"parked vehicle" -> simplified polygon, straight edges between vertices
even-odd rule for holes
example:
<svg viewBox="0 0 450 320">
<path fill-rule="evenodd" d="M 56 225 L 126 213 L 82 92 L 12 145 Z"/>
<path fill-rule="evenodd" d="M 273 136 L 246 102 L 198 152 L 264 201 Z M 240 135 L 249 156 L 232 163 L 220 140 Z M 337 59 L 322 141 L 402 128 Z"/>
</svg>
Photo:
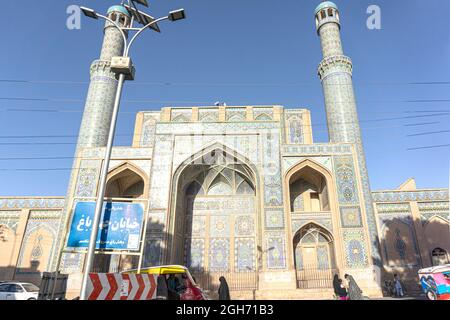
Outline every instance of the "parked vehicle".
<svg viewBox="0 0 450 320">
<path fill-rule="evenodd" d="M 4 282 L 0 284 L 0 300 L 37 300 L 39 293 L 39 288 L 33 284 L 29 283 L 15 282 Z"/>
<path fill-rule="evenodd" d="M 196 283 L 189 271 L 186 267 L 177 265 L 170 265 L 166 266 L 160 266 L 140 269 L 140 273 L 147 274 L 154 274 L 160 276 L 164 276 L 167 284 L 167 281 L 170 275 L 177 277 L 179 282 L 182 287 L 179 294 L 179 300 L 207 300 L 206 296 L 201 289 Z M 122 273 L 138 273 L 138 269 L 125 271 Z M 168 299 L 172 298 L 169 295 Z"/>
<path fill-rule="evenodd" d="M 445 265 L 427 268 L 422 269 L 418 271 L 419 276 L 421 285 L 424 292 L 430 300 L 450 300 L 450 263 Z"/>
</svg>

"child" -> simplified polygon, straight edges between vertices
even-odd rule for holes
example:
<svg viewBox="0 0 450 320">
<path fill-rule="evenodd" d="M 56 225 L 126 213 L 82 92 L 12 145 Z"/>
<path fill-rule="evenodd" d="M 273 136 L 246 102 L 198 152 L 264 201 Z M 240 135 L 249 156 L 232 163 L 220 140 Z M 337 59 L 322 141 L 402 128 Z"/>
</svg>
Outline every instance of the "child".
<svg viewBox="0 0 450 320">
<path fill-rule="evenodd" d="M 339 300 L 348 300 L 348 295 L 347 290 L 344 285 L 342 279 L 339 279 Z"/>
</svg>

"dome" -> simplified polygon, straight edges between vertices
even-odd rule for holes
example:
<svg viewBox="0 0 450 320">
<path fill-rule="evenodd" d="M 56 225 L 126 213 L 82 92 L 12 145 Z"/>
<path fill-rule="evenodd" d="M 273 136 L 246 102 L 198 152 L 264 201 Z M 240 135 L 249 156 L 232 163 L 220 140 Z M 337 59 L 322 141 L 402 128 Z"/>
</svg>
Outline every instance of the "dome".
<svg viewBox="0 0 450 320">
<path fill-rule="evenodd" d="M 110 7 L 107 12 L 109 15 L 112 12 L 120 12 L 130 17 L 130 14 L 127 9 L 123 6 L 119 5 L 115 5 L 115 6 Z"/>
<path fill-rule="evenodd" d="M 315 14 L 316 14 L 320 11 L 325 8 L 333 8 L 337 10 L 338 10 L 338 8 L 336 4 L 330 1 L 326 1 L 322 2 L 317 6 L 315 10 Z"/>
</svg>

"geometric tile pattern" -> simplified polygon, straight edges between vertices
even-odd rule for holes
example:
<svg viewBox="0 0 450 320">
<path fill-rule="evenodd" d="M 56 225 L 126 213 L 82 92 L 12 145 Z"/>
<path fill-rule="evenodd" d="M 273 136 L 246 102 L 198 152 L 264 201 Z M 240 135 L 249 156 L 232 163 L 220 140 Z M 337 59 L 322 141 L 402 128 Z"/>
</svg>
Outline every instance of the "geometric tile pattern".
<svg viewBox="0 0 450 320">
<path fill-rule="evenodd" d="M 229 264 L 230 246 L 229 239 L 210 239 L 209 252 L 209 271 L 222 271 L 226 272 L 229 271 Z"/>
<path fill-rule="evenodd" d="M 345 207 L 341 206 L 340 209 L 341 221 L 342 227 L 346 228 L 351 227 L 362 227 L 362 219 L 361 214 L 360 207 Z"/>
<path fill-rule="evenodd" d="M 235 241 L 235 249 L 236 271 L 243 272 L 255 271 L 255 244 L 253 238 L 236 238 Z"/>
<path fill-rule="evenodd" d="M 267 269 L 282 269 L 286 268 L 285 242 L 285 238 L 283 234 L 271 233 L 266 234 L 267 261 Z"/>
<path fill-rule="evenodd" d="M 266 224 L 266 228 L 269 229 L 280 228 L 284 228 L 284 213 L 283 209 L 267 209 L 265 210 Z"/>
<path fill-rule="evenodd" d="M 353 161 L 351 157 L 343 156 L 334 156 L 335 164 L 335 168 L 336 176 L 338 191 L 338 196 L 340 204 L 358 204 L 359 201 L 357 192 L 355 176 L 354 171 Z"/>
<path fill-rule="evenodd" d="M 352 230 L 347 230 L 343 231 L 343 237 L 345 249 L 345 253 L 346 265 L 349 268 L 364 268 L 368 266 L 368 259 L 367 252 L 364 239 L 364 233 L 363 229 L 354 229 Z"/>
</svg>

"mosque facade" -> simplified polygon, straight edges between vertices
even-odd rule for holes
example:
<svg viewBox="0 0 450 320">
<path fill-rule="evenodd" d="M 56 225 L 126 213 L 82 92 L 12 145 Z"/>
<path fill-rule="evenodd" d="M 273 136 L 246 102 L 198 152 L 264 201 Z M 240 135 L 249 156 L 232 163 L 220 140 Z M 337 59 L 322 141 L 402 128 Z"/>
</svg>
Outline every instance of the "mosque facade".
<svg viewBox="0 0 450 320">
<path fill-rule="evenodd" d="M 334 274 L 352 274 L 367 296 L 380 296 L 382 282 L 397 272 L 410 290 L 418 290 L 417 270 L 426 266 L 448 263 L 450 250 L 449 197 L 448 189 L 417 189 L 412 178 L 395 190 L 371 191 L 360 130 L 352 82 L 352 61 L 344 53 L 340 38 L 341 14 L 333 2 L 324 1 L 315 10 L 317 31 L 321 42 L 323 59 L 318 68 L 318 75 L 323 87 L 330 142 L 314 143 L 309 109 L 288 109 L 278 105 L 260 106 L 222 106 L 166 107 L 158 111 L 144 111 L 137 114 L 132 146 L 113 148 L 105 197 L 110 202 L 141 204 L 144 214 L 142 233 L 137 249 L 123 251 L 105 250 L 97 252 L 94 262 L 95 272 L 113 272 L 165 264 L 186 265 L 202 287 L 215 290 L 219 276 L 225 276 L 235 298 L 318 298 L 332 296 L 331 280 Z M 116 29 L 106 22 L 104 41 L 100 58 L 91 65 L 91 80 L 71 176 L 66 197 L 0 198 L 0 279 L 17 279 L 38 282 L 43 271 L 60 270 L 71 275 L 71 285 L 75 293 L 84 266 L 85 250 L 66 246 L 76 204 L 96 200 L 113 101 L 117 87 L 116 75 L 110 70 L 110 60 L 123 51 L 123 41 Z M 130 16 L 124 7 L 114 6 L 107 12 L 110 18 L 123 25 L 129 24 Z"/>
</svg>

